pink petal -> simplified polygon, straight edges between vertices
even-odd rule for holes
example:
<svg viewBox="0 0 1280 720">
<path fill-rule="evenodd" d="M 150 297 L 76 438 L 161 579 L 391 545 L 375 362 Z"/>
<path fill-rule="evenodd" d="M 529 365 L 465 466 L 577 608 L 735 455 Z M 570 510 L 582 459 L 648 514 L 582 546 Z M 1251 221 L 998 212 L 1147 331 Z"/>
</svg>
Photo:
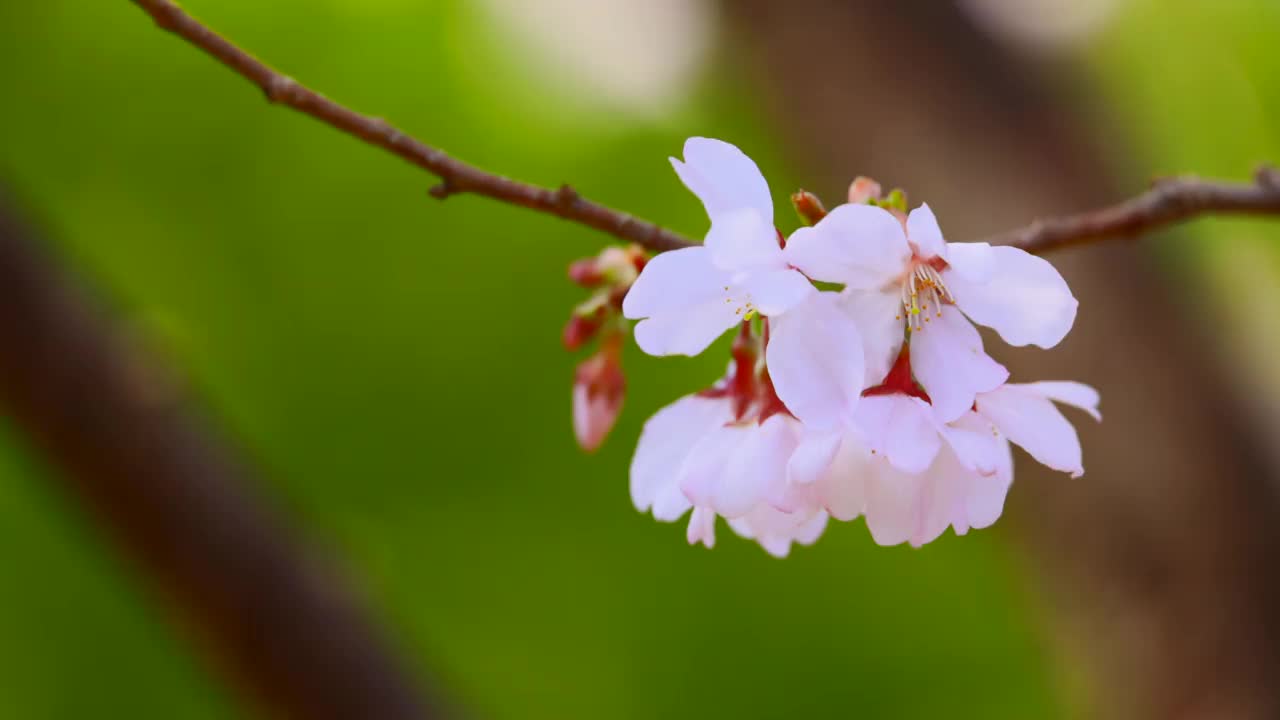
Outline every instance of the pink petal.
<svg viewBox="0 0 1280 720">
<path fill-rule="evenodd" d="M 985 528 L 993 524 L 1001 515 L 1006 496 L 1013 481 L 1012 453 L 1009 443 L 1002 439 L 999 444 L 1000 450 L 996 470 L 993 475 L 974 475 L 970 477 L 968 489 L 965 500 L 965 508 L 968 525 L 974 528 Z"/>
<path fill-rule="evenodd" d="M 776 557 L 787 557 L 793 542 L 809 545 L 816 541 L 826 527 L 827 514 L 819 510 L 812 510 L 797 514 L 786 514 L 764 505 L 753 509 L 748 515 L 728 521 L 729 527 L 742 537 L 755 540 L 768 552 Z"/>
<path fill-rule="evenodd" d="M 689 452 L 679 472 L 678 485 L 690 503 L 696 506 L 715 509 L 714 502 L 724 480 L 725 470 L 727 466 L 744 445 L 751 433 L 745 426 L 730 425 L 719 428 L 702 436 Z"/>
<path fill-rule="evenodd" d="M 787 463 L 787 478 L 789 483 L 804 485 L 813 483 L 822 477 L 830 468 L 841 445 L 843 433 L 839 431 L 818 432 L 814 431 L 803 434 L 801 441 Z"/>
<path fill-rule="evenodd" d="M 742 286 L 754 307 L 763 315 L 773 317 L 781 314 L 798 305 L 817 291 L 807 278 L 793 269 L 753 272 L 743 281 Z"/>
<path fill-rule="evenodd" d="M 841 306 L 859 329 L 863 340 L 866 372 L 865 385 L 870 388 L 883 382 L 898 355 L 904 339 L 905 322 L 901 315 L 902 310 L 899 294 L 874 291 L 846 291 L 841 294 Z"/>
<path fill-rule="evenodd" d="M 686 464 L 681 486 L 689 500 L 696 506 L 707 507 L 727 518 L 740 517 L 759 505 L 785 481 L 786 463 L 796 444 L 795 431 L 789 424 L 795 421 L 777 414 L 759 426 L 732 426 L 709 436 L 696 446 Z"/>
<path fill-rule="evenodd" d="M 1072 327 L 1078 305 L 1064 279 L 1050 263 L 1021 249 L 1003 246 L 993 247 L 985 243 L 951 243 L 949 247 L 951 270 L 944 272 L 943 277 L 959 308 L 976 323 L 993 328 L 1005 341 L 1014 346 L 1035 345 L 1046 349 L 1057 345 Z"/>
<path fill-rule="evenodd" d="M 686 535 L 688 543 L 692 545 L 700 543 L 709 549 L 714 547 L 715 541 L 715 526 L 716 514 L 707 508 L 695 507 L 691 513 Z"/>
<path fill-rule="evenodd" d="M 960 465 L 968 471 L 986 475 L 994 474 L 999 466 L 1006 442 L 991 423 L 973 411 L 969 411 L 951 423 L 940 426 L 939 431 Z"/>
<path fill-rule="evenodd" d="M 926 259 L 937 257 L 947 260 L 947 246 L 935 216 L 927 204 L 923 204 L 910 212 L 907 221 L 907 237 L 919 256 Z"/>
<path fill-rule="evenodd" d="M 756 428 L 751 439 L 743 445 L 725 468 L 722 483 L 714 497 L 713 509 L 728 519 L 746 514 L 757 504 L 764 504 L 765 496 L 785 482 L 788 459 L 796 448 L 796 429 L 791 425 L 795 421 L 782 415 L 775 415 Z"/>
<path fill-rule="evenodd" d="M 684 161 L 671 157 L 672 166 L 682 181 L 703 203 L 709 216 L 713 218 L 724 213 L 744 208 L 754 209 L 768 226 L 773 225 L 773 206 L 768 185 L 756 164 L 738 148 L 720 140 L 692 136 L 684 145 Z"/>
<path fill-rule="evenodd" d="M 1052 468 L 1069 473 L 1075 478 L 1083 474 L 1081 447 L 1075 429 L 1049 399 L 1025 388 L 1008 385 L 982 394 L 977 397 L 977 411 L 992 421 L 1010 441 L 1022 447 L 1038 461 Z"/>
<path fill-rule="evenodd" d="M 875 542 L 885 546 L 897 545 L 911 539 L 920 524 L 920 498 L 925 479 L 923 475 L 902 472 L 886 464 L 882 464 L 868 479 L 865 516 L 867 525 Z"/>
<path fill-rule="evenodd" d="M 871 454 L 857 433 L 849 432 L 844 435 L 840 448 L 826 474 L 814 484 L 819 503 L 831 516 L 843 521 L 852 520 L 864 511 L 867 478 L 876 466 L 885 462 Z"/>
<path fill-rule="evenodd" d="M 767 366 L 778 396 L 794 416 L 815 429 L 828 429 L 844 424 L 856 407 L 865 379 L 863 346 L 857 327 L 837 306 L 837 294 L 824 292 L 811 295 L 809 299 L 771 321 L 771 338 L 766 351 Z"/>
<path fill-rule="evenodd" d="M 976 393 L 991 390 L 1007 380 L 1008 371 L 984 352 L 980 334 L 953 306 L 944 306 L 939 318 L 930 308 L 931 320 L 920 330 L 912 332 L 910 341 L 911 363 L 914 374 L 931 398 L 935 415 L 941 422 L 949 422 L 959 417 L 972 407 Z"/>
<path fill-rule="evenodd" d="M 882 208 L 866 205 L 840 205 L 833 210 L 814 227 L 798 229 L 788 240 L 784 254 L 788 262 L 814 280 L 846 284 L 848 288 L 862 290 L 879 290 L 895 283 L 904 272 L 911 253 L 902 225 L 892 214 Z"/>
<path fill-rule="evenodd" d="M 691 450 L 704 436 L 732 419 L 732 409 L 726 400 L 687 396 L 659 410 L 644 424 L 630 467 L 630 491 L 634 506 L 643 513 L 652 507 L 658 520 L 671 521 L 683 514 L 690 505 L 678 488 L 679 472 Z"/>
<path fill-rule="evenodd" d="M 1018 387 L 1022 387 L 1055 401 L 1083 410 L 1095 420 L 1101 422 L 1102 418 L 1098 408 L 1100 397 L 1098 391 L 1090 386 L 1081 383 L 1069 381 L 1041 381 L 1022 385 L 1014 385 Z"/>
<path fill-rule="evenodd" d="M 920 399 L 903 395 L 872 395 L 862 399 L 856 413 L 856 423 L 870 451 L 887 459 L 889 464 L 906 473 L 920 473 L 929 467 L 941 446 L 941 439 L 928 405 Z"/>
</svg>

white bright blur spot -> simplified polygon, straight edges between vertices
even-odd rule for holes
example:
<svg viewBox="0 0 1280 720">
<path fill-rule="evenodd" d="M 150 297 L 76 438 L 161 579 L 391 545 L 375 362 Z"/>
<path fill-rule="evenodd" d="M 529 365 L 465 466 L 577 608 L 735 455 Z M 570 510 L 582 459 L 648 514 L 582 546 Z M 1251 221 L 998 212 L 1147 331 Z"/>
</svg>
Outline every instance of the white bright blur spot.
<svg viewBox="0 0 1280 720">
<path fill-rule="evenodd" d="M 713 41 L 714 10 L 707 0 L 509 0 L 484 0 L 495 25 L 514 39 L 511 53 L 523 63 L 533 62 L 536 75 L 561 92 L 607 108 L 650 117 L 668 114 L 688 97 Z"/>
<path fill-rule="evenodd" d="M 962 4 L 980 25 L 991 35 L 1034 51 L 1064 51 L 1079 45 L 1103 28 L 1125 0 L 962 0 Z"/>
</svg>

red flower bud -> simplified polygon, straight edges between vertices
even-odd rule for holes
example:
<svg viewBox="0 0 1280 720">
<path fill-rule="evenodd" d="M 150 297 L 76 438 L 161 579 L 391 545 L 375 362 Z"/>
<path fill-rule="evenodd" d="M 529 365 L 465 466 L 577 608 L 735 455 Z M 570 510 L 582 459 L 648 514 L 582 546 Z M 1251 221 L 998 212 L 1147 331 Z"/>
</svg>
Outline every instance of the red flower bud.
<svg viewBox="0 0 1280 720">
<path fill-rule="evenodd" d="M 799 190 L 791 195 L 792 204 L 801 218 L 806 224 L 811 226 L 815 225 L 827 215 L 827 210 L 819 198 L 812 193 L 804 190 Z"/>
<path fill-rule="evenodd" d="M 585 452 L 593 452 L 598 449 L 616 422 L 621 410 L 625 393 L 625 379 L 621 366 L 621 336 L 616 334 L 606 338 L 599 351 L 583 362 L 576 369 L 572 395 L 572 410 L 574 431 L 578 443 Z"/>
<path fill-rule="evenodd" d="M 594 338 L 601 328 L 604 321 L 604 308 L 602 307 L 587 315 L 574 314 L 564 328 L 562 335 L 562 344 L 568 350 L 572 351 L 577 350 Z"/>
<path fill-rule="evenodd" d="M 585 288 L 596 288 L 604 282 L 604 276 L 595 258 L 584 258 L 572 262 L 568 268 L 568 276 L 571 281 Z"/>
</svg>

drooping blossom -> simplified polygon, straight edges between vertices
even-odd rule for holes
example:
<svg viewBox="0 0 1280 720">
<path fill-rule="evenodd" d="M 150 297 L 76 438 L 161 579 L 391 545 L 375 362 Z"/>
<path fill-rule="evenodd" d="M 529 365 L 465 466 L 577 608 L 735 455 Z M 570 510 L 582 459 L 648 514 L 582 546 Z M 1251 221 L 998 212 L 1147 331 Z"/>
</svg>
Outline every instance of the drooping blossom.
<svg viewBox="0 0 1280 720">
<path fill-rule="evenodd" d="M 924 204 L 912 211 L 904 222 L 887 210 L 871 205 L 848 204 L 837 207 L 814 227 L 798 229 L 788 241 L 787 260 L 814 280 L 844 284 L 846 291 L 845 307 L 859 329 L 866 347 L 868 376 L 886 373 L 904 340 L 904 330 L 910 330 L 912 363 L 917 379 L 932 399 L 933 410 L 944 423 L 956 419 L 972 406 L 975 395 L 999 387 L 1008 377 L 1007 370 L 985 353 L 980 337 L 969 321 L 993 328 L 1007 342 L 1016 346 L 1032 344 L 1049 349 L 1062 340 L 1074 322 L 1077 302 L 1059 273 L 1049 263 L 1020 249 L 977 243 L 946 243 L 932 211 Z"/>
<path fill-rule="evenodd" d="M 1083 473 L 1080 444 L 1075 429 L 1053 404 L 1053 400 L 1079 408 L 1098 420 L 1098 393 L 1090 387 L 1076 382 L 1044 382 L 1025 384 L 1009 384 L 978 396 L 977 408 L 952 425 L 964 423 L 973 434 L 961 436 L 962 442 L 943 442 L 927 468 L 919 473 L 905 472 L 889 460 L 859 474 L 848 474 L 864 493 L 863 515 L 876 542 L 885 546 L 906 542 L 918 547 L 935 539 L 950 525 L 961 536 L 971 528 L 984 528 L 997 521 L 1013 477 L 1010 443 L 1019 445 L 1041 463 L 1077 477 Z M 980 468 L 964 453 L 985 452 L 995 449 L 992 468 Z M 842 468 L 833 464 L 831 472 L 840 473 Z M 981 439 L 984 434 L 993 442 Z"/>
<path fill-rule="evenodd" d="M 909 352 L 903 350 L 883 382 L 866 390 L 854 413 L 852 423 L 834 430 L 806 428 L 789 461 L 785 491 L 775 506 L 786 511 L 794 504 L 818 504 L 837 519 L 846 520 L 863 514 L 876 541 L 881 544 L 926 544 L 951 525 L 961 535 L 972 527 L 983 528 L 997 520 L 1012 477 L 1010 442 L 1022 446 L 1036 459 L 1050 467 L 1078 476 L 1083 472 L 1080 445 L 1075 430 L 1051 402 L 1055 401 L 1081 408 L 1097 419 L 1098 394 L 1092 388 L 1075 382 L 1048 382 L 1004 385 L 977 396 L 975 404 L 955 420 L 944 424 L 932 410 L 931 400 L 912 376 Z"/>
<path fill-rule="evenodd" d="M 745 331 L 734 344 L 735 360 L 726 379 L 702 393 L 685 397 L 659 411 L 645 423 L 631 466 L 631 496 L 638 510 L 652 512 L 657 520 L 674 521 L 692 508 L 687 534 L 689 542 L 713 546 L 715 518 L 724 516 L 735 533 L 754 540 L 775 556 L 786 556 L 793 542 L 811 544 L 826 526 L 827 512 L 818 502 L 796 504 L 783 513 L 770 502 L 783 495 L 787 479 L 787 465 L 803 430 L 799 422 L 783 408 L 769 388 L 767 377 L 757 377 L 756 355 L 742 340 L 750 335 Z"/>
<path fill-rule="evenodd" d="M 703 351 L 712 341 L 753 313 L 769 316 L 779 315 L 802 302 L 816 290 L 805 276 L 791 266 L 774 225 L 773 205 L 768 185 L 755 163 L 734 146 L 719 140 L 695 137 L 684 143 L 684 160 L 670 159 L 681 181 L 701 200 L 712 223 L 703 245 L 659 254 L 646 265 L 622 304 L 625 317 L 641 320 L 635 327 L 636 344 L 651 355 L 695 355 Z"/>
<path fill-rule="evenodd" d="M 756 540 L 774 556 L 786 556 L 793 541 L 811 545 L 825 528 L 827 514 L 815 505 L 784 513 L 771 506 L 764 498 L 785 480 L 786 456 L 777 443 L 776 434 L 790 434 L 797 429 L 779 415 L 767 422 L 769 429 L 750 423 L 734 423 L 730 398 L 690 395 L 662 409 L 645 423 L 630 469 L 632 501 L 641 512 L 651 511 L 656 519 L 672 523 L 691 509 L 687 541 L 713 547 L 717 508 L 729 510 L 729 526 L 741 536 Z M 732 462 L 719 451 L 729 446 L 742 452 Z M 751 470 L 748 475 L 729 475 L 729 468 Z M 693 488 L 697 504 L 685 491 Z"/>
</svg>

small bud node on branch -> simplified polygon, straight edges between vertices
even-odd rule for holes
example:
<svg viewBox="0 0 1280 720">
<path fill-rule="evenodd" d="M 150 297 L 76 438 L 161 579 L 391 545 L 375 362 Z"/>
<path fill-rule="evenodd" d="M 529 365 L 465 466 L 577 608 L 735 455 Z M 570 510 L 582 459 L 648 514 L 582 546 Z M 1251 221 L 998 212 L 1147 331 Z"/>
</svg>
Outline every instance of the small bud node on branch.
<svg viewBox="0 0 1280 720">
<path fill-rule="evenodd" d="M 294 95 L 300 87 L 296 81 L 287 76 L 277 74 L 272 77 L 264 90 L 268 102 L 275 104 L 284 102 L 287 103 L 295 101 Z"/>
</svg>

